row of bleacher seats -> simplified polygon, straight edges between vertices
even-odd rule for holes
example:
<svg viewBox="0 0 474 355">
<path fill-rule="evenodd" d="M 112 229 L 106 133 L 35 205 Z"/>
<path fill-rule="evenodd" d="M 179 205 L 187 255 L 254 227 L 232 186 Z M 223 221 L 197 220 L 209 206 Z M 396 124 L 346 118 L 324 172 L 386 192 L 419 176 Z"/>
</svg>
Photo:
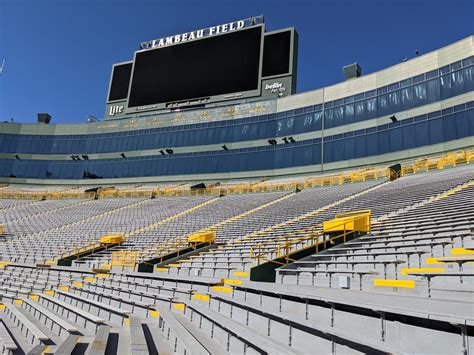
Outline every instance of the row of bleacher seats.
<svg viewBox="0 0 474 355">
<path fill-rule="evenodd" d="M 261 353 L 310 354 L 317 348 L 319 353 L 423 353 L 430 354 L 463 353 L 467 336 L 463 332 L 463 327 L 470 331 L 473 315 L 469 301 L 449 302 L 425 298 L 421 302 L 411 296 L 392 294 L 363 293 L 354 290 L 324 289 L 300 285 L 265 284 L 248 282 L 231 286 L 219 286 L 220 279 L 133 273 L 94 274 L 86 271 L 56 269 L 38 269 L 23 265 L 11 265 L 2 270 L 0 324 L 9 331 L 0 334 L 0 343 L 6 349 L 59 353 L 64 349 L 79 351 L 91 354 L 115 353 L 119 354 L 132 353 L 140 349 L 142 353 L 201 353 L 214 354 L 237 353 Z"/>
<path fill-rule="evenodd" d="M 112 353 L 290 353 L 360 353 L 466 353 L 473 340 L 472 266 L 469 262 L 473 235 L 474 169 L 470 164 L 456 168 L 407 176 L 395 181 L 377 180 L 305 189 L 300 192 L 287 191 L 223 196 L 202 196 L 84 200 L 26 201 L 8 206 L 0 215 L 8 233 L 0 240 L 0 348 L 3 353 L 30 352 L 70 353 L 74 350 L 91 354 Z M 94 242 L 107 233 L 126 233 L 125 243 L 113 249 L 119 251 L 149 251 L 143 257 L 154 257 L 153 249 L 165 241 L 216 225 L 218 247 L 149 274 L 116 270 L 95 272 L 91 269 L 110 261 L 110 250 L 79 259 L 74 267 L 36 266 L 74 248 Z M 257 262 L 250 254 L 250 249 L 261 242 L 263 249 L 271 249 L 287 236 L 299 238 L 340 212 L 371 208 L 374 219 L 371 233 L 278 269 L 277 284 L 250 282 L 247 273 Z M 380 287 L 375 280 L 416 281 L 416 287 Z M 422 271 L 428 267 L 445 271 Z M 349 276 L 344 284 L 340 279 Z"/>
<path fill-rule="evenodd" d="M 418 294 L 423 295 L 463 299 L 472 299 L 474 276 L 472 267 L 469 263 L 471 253 L 463 249 L 474 234 L 474 176 L 470 176 L 470 182 L 459 184 L 459 188 L 454 188 L 455 193 L 441 194 L 409 208 L 388 215 L 375 223 L 370 234 L 295 262 L 278 270 L 277 281 L 285 283 L 331 287 L 339 287 L 337 279 L 348 275 L 359 279 L 352 287 L 358 289 L 370 290 L 374 288 L 373 280 L 380 278 L 394 280 L 416 280 L 416 290 Z M 453 257 L 452 262 L 443 263 L 436 260 Z M 449 177 L 449 182 L 460 182 L 456 179 Z M 413 277 L 410 272 L 419 274 Z M 409 187 L 407 193 L 412 193 Z M 427 278 L 434 279 L 427 282 Z"/>
<path fill-rule="evenodd" d="M 156 199 L 116 199 L 94 200 L 74 204 L 74 208 L 64 209 L 57 214 L 57 210 L 52 213 L 44 213 L 22 220 L 18 223 L 12 223 L 12 233 L 7 234 L 5 242 L 1 244 L 0 254 L 6 259 L 21 262 L 29 262 L 33 263 L 44 262 L 75 248 L 95 242 L 103 235 L 112 232 L 123 232 L 127 233 L 163 218 L 173 215 L 210 199 L 210 197 L 185 197 L 181 199 L 170 198 Z"/>
<path fill-rule="evenodd" d="M 17 257 L 14 261 L 29 262 L 42 262 L 55 257 L 65 251 L 96 242 L 101 235 L 112 232 L 137 233 L 128 239 L 126 244 L 117 248 L 119 250 L 148 250 L 144 257 L 153 255 L 153 246 L 170 239 L 187 234 L 232 218 L 283 196 L 283 193 L 237 195 L 227 196 L 190 213 L 153 228 L 155 223 L 209 199 L 195 197 L 186 199 L 162 198 L 154 200 L 138 200 L 134 199 L 87 201 L 82 202 L 55 200 L 38 202 L 12 209 L 2 217 L 7 222 L 11 221 L 8 226 L 11 234 L 2 245 L 2 254 L 6 259 L 11 251 Z M 395 211 L 424 196 L 432 194 L 447 187 L 441 177 L 448 174 L 452 185 L 466 178 L 464 168 L 458 168 L 454 177 L 451 172 L 435 174 L 435 181 L 424 184 L 419 182 L 424 180 L 411 176 L 383 186 L 376 180 L 359 183 L 316 189 L 307 189 L 265 209 L 223 225 L 222 229 L 218 231 L 218 240 L 222 243 L 246 238 L 245 243 L 239 245 L 241 250 L 245 244 L 253 244 L 307 228 L 327 218 L 334 211 L 338 212 L 370 207 L 374 216 Z M 95 256 L 80 262 L 95 266 L 110 263 L 110 251 L 106 251 L 104 256 Z M 47 239 L 33 244 L 33 250 L 28 250 L 23 261 L 15 251 L 16 245 L 22 250 L 24 243 L 36 239 Z M 351 195 L 349 201 L 341 201 L 331 209 L 312 215 L 312 211 Z M 408 198 L 401 192 L 405 185 L 410 185 L 411 190 Z M 269 226 L 271 233 L 260 232 L 256 237 L 251 235 Z M 316 205 L 312 202 L 317 194 L 320 205 Z M 360 190 L 365 192 L 359 197 L 352 196 Z M 364 191 L 369 186 L 375 187 L 374 191 Z M 172 205 L 177 202 L 181 204 L 176 210 Z M 378 193 L 377 185 L 382 189 L 383 194 Z M 41 204 L 40 212 L 34 208 Z M 230 228 L 234 228 L 235 232 L 230 233 Z M 411 186 L 410 180 L 416 181 Z"/>
<path fill-rule="evenodd" d="M 265 231 L 244 236 L 240 240 L 232 241 L 221 247 L 195 257 L 191 257 L 189 261 L 184 261 L 177 266 L 168 268 L 168 273 L 189 274 L 202 273 L 206 275 L 228 277 L 235 271 L 248 271 L 255 263 L 250 257 L 250 248 L 262 242 L 262 250 L 275 248 L 283 240 L 273 240 L 277 238 L 283 238 L 289 234 L 291 239 L 306 235 L 310 227 L 332 218 L 338 213 L 348 211 L 364 209 L 371 209 L 375 218 L 407 208 L 413 204 L 445 191 L 473 178 L 474 178 L 472 166 L 466 166 L 453 171 L 448 170 L 432 174 L 427 174 L 406 177 L 393 182 L 376 185 L 365 185 L 363 190 L 357 195 L 357 188 L 359 184 L 347 185 L 348 189 L 353 188 L 347 196 L 340 195 L 344 190 L 337 187 L 315 190 L 315 197 L 319 192 L 318 201 L 323 201 L 321 206 L 313 205 L 315 212 L 321 207 L 337 201 L 334 206 L 316 213 L 311 213 L 306 216 L 303 214 L 295 220 L 275 226 Z M 322 192 L 327 190 L 334 200 L 320 200 Z M 371 180 L 365 184 L 375 184 Z M 336 195 L 332 193 L 331 189 L 337 191 Z"/>
<path fill-rule="evenodd" d="M 86 264 L 89 267 L 98 267 L 102 264 L 110 264 L 111 253 L 115 251 L 145 251 L 145 255 L 153 255 L 153 247 L 157 246 L 161 243 L 174 238 L 187 235 L 191 233 L 235 217 L 250 210 L 283 197 L 289 192 L 274 192 L 271 193 L 231 195 L 220 198 L 215 198 L 211 200 L 212 202 L 191 212 L 173 219 L 166 223 L 155 226 L 151 224 L 150 228 L 146 228 L 143 232 L 139 231 L 128 238 L 124 244 L 92 256 L 80 259 L 74 263 L 78 265 Z M 231 237 L 227 234 L 219 233 L 220 239 L 225 239 Z M 174 198 L 166 198 L 174 202 Z"/>
</svg>

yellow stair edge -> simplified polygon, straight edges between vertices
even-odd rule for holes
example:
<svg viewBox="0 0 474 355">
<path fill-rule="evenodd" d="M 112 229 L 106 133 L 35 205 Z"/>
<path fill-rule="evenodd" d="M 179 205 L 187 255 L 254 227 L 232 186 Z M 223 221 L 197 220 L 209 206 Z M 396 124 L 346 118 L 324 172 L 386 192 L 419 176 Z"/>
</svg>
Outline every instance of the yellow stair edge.
<svg viewBox="0 0 474 355">
<path fill-rule="evenodd" d="M 220 286 L 212 286 L 211 288 L 213 291 L 227 293 L 232 293 L 232 287 Z"/>
<path fill-rule="evenodd" d="M 233 275 L 237 277 L 248 277 L 249 275 L 249 273 L 244 271 L 237 271 L 233 272 Z"/>
<path fill-rule="evenodd" d="M 242 280 L 226 279 L 221 279 L 221 282 L 225 285 L 241 285 L 243 281 Z"/>
<path fill-rule="evenodd" d="M 451 255 L 474 255 L 474 250 L 470 250 L 463 248 L 454 248 L 452 249 L 451 250 Z"/>
<path fill-rule="evenodd" d="M 440 273 L 445 271 L 445 268 L 402 268 L 400 272 L 401 272 L 402 275 L 406 275 L 409 273 Z"/>
<path fill-rule="evenodd" d="M 103 273 L 100 273 L 96 274 L 96 277 L 99 278 L 108 278 L 111 276 L 108 274 Z"/>
<path fill-rule="evenodd" d="M 177 309 L 178 310 L 184 311 L 185 309 L 185 304 L 183 303 L 175 303 L 174 305 L 173 303 L 173 308 Z"/>
<path fill-rule="evenodd" d="M 192 298 L 197 300 L 204 301 L 208 301 L 210 300 L 210 296 L 208 295 L 196 293 L 197 294 L 193 294 Z"/>
<path fill-rule="evenodd" d="M 160 315 L 159 311 L 153 310 L 151 311 L 150 312 L 150 316 L 154 318 L 159 317 Z"/>
<path fill-rule="evenodd" d="M 373 282 L 374 286 L 387 287 L 409 288 L 415 288 L 416 284 L 414 280 L 402 280 L 382 279 L 374 279 Z"/>
<path fill-rule="evenodd" d="M 474 256 L 470 254 L 468 255 L 459 255 L 455 256 L 439 257 L 437 259 L 438 262 L 447 263 L 455 263 L 458 259 L 467 263 L 471 263 L 474 262 Z"/>
<path fill-rule="evenodd" d="M 439 262 L 437 258 L 435 257 L 430 257 L 432 258 L 427 258 L 425 261 L 426 264 L 429 265 L 443 265 L 446 263 Z"/>
<path fill-rule="evenodd" d="M 11 264 L 11 262 L 9 261 L 0 261 L 0 269 L 2 269 L 7 266 Z"/>
</svg>

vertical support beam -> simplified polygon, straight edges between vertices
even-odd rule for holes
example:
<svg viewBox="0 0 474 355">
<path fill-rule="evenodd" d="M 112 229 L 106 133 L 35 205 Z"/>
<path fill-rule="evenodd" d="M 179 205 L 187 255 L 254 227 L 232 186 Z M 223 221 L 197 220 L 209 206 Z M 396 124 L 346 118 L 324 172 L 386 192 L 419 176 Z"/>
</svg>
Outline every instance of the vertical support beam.
<svg viewBox="0 0 474 355">
<path fill-rule="evenodd" d="M 467 328 L 465 324 L 458 324 L 457 326 L 460 328 L 462 341 L 462 354 L 464 355 L 468 355 L 469 353 L 469 340 L 468 335 Z"/>
<path fill-rule="evenodd" d="M 333 327 L 334 327 L 335 311 L 335 307 L 334 303 L 330 303 L 331 307 L 331 313 L 330 326 Z"/>
<path fill-rule="evenodd" d="M 293 328 L 291 324 L 289 326 L 289 337 L 288 346 L 290 346 L 291 348 L 292 344 L 292 330 Z"/>
<path fill-rule="evenodd" d="M 386 335 L 386 324 L 385 313 L 383 312 L 379 312 L 380 316 L 381 324 L 380 322 L 381 330 L 380 334 L 381 338 L 381 341 L 385 341 Z"/>
<path fill-rule="evenodd" d="M 308 320 L 309 318 L 309 309 L 308 298 L 306 298 L 305 301 L 305 319 Z"/>
</svg>

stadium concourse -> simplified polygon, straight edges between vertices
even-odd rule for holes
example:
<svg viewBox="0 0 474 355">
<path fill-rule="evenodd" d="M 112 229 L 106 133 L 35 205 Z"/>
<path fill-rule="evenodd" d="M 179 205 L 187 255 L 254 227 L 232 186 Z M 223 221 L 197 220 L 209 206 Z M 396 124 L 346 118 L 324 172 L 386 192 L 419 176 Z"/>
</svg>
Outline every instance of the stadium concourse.
<svg viewBox="0 0 474 355">
<path fill-rule="evenodd" d="M 377 353 L 469 354 L 473 346 L 474 231 L 474 151 L 466 150 L 401 165 L 400 170 L 378 168 L 325 176 L 223 184 L 215 188 L 191 190 L 189 185 L 103 187 L 87 192 L 79 186 L 48 187 L 5 185 L 0 190 L 0 222 L 2 226 L 0 245 L 0 347 L 3 354 L 161 354 L 170 353 L 193 354 L 258 353 L 277 354 Z"/>
</svg>

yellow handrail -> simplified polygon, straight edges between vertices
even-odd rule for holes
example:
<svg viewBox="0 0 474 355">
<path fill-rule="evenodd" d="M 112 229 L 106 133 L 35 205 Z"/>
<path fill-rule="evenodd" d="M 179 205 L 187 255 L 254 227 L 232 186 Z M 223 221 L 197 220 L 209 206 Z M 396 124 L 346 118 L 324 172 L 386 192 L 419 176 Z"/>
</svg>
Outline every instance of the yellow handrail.
<svg viewBox="0 0 474 355">
<path fill-rule="evenodd" d="M 266 240 L 265 242 L 260 243 L 256 244 L 251 247 L 251 256 L 252 254 L 252 249 L 256 249 L 258 247 L 262 247 L 273 242 L 281 241 L 283 237 L 284 238 L 290 237 L 296 235 L 306 232 L 306 231 L 314 229 L 318 227 L 322 227 L 322 224 L 315 224 L 315 225 L 308 227 L 289 233 L 282 236 Z"/>
<path fill-rule="evenodd" d="M 316 231 L 312 233 L 296 238 L 290 238 L 292 235 L 299 234 L 308 228 L 290 233 L 255 245 L 250 248 L 250 259 L 256 259 L 259 266 L 262 261 L 274 262 L 278 264 L 288 264 L 293 260 L 289 258 L 291 254 L 311 247 L 317 246 L 322 243 L 330 242 L 336 239 L 343 238 L 346 243 L 346 237 L 356 231 L 352 230 L 346 230 L 346 225 L 350 223 L 350 221 L 344 221 L 339 224 L 333 226 L 333 228 L 343 226 L 343 233 L 331 237 L 326 240 L 320 241 L 320 237 L 326 235 L 323 230 Z M 343 213 L 340 215 L 354 215 L 358 212 L 363 212 L 365 213 L 355 217 L 354 221 L 362 219 L 366 220 L 367 216 L 367 212 L 370 213 L 370 210 L 362 210 L 351 212 Z M 303 248 L 298 250 L 290 250 L 293 245 L 301 244 L 309 241 L 310 243 Z M 279 243 L 271 249 L 261 250 L 269 244 L 275 244 L 275 242 Z M 281 259 L 284 258 L 285 263 L 274 261 L 277 259 Z M 370 217 L 368 222 L 363 225 L 367 227 L 370 226 Z M 311 227 L 322 226 L 322 223 Z"/>
<path fill-rule="evenodd" d="M 84 252 L 95 249 L 103 245 L 97 241 L 96 243 L 92 243 L 84 246 L 74 247 L 73 248 L 61 253 L 57 255 L 55 259 L 59 259 L 70 256 L 76 255 L 81 253 Z"/>
</svg>

